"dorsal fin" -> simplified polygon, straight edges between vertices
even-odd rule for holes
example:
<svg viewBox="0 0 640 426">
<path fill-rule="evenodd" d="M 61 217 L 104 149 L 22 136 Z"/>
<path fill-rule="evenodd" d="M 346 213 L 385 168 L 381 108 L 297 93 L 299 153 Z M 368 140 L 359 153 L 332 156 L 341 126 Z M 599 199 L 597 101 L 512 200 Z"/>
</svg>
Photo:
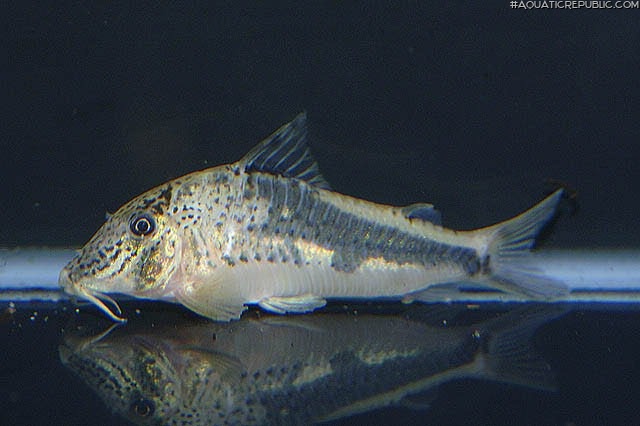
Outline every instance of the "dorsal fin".
<svg viewBox="0 0 640 426">
<path fill-rule="evenodd" d="M 314 186 L 325 189 L 330 189 L 329 184 L 320 173 L 317 163 L 311 154 L 306 142 L 307 131 L 306 124 L 306 113 L 302 112 L 289 123 L 285 124 L 247 153 L 240 161 L 246 172 L 259 171 L 303 180 Z"/>
<path fill-rule="evenodd" d="M 402 212 L 407 219 L 418 219 L 430 222 L 436 225 L 441 226 L 442 222 L 441 213 L 437 210 L 436 210 L 432 204 L 424 203 L 415 203 L 402 208 Z"/>
</svg>

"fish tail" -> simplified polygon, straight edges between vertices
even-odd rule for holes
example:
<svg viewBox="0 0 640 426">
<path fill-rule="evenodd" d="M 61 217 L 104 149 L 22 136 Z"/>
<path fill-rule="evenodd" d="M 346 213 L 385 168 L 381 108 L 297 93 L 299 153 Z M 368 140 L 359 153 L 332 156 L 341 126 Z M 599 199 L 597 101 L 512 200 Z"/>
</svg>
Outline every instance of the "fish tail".
<svg viewBox="0 0 640 426">
<path fill-rule="evenodd" d="M 525 265 L 522 261 L 523 256 L 527 256 L 534 243 L 537 236 L 549 220 L 554 216 L 558 204 L 564 191 L 560 189 L 549 196 L 528 210 L 513 218 L 504 222 L 476 231 L 484 234 L 488 240 L 486 253 L 482 256 L 484 277 L 490 281 L 489 285 L 511 293 L 520 294 L 527 299 L 547 300 L 557 298 L 568 293 L 568 288 L 561 282 L 544 275 L 538 270 Z"/>
<path fill-rule="evenodd" d="M 567 309 L 560 305 L 528 305 L 474 327 L 474 335 L 479 337 L 483 349 L 476 356 L 474 367 L 477 376 L 481 378 L 506 383 L 515 384 L 537 389 L 551 391 L 555 389 L 555 378 L 550 366 L 539 354 L 534 348 L 533 339 L 537 330 L 543 325 L 566 314 Z"/>
</svg>

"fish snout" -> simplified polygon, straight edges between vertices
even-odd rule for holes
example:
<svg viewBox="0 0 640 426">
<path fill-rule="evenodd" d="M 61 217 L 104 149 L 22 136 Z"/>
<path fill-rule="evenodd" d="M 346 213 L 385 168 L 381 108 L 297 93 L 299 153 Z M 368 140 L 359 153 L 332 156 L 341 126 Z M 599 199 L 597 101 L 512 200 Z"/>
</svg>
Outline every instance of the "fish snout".
<svg viewBox="0 0 640 426">
<path fill-rule="evenodd" d="M 58 281 L 59 286 L 68 294 L 73 294 L 77 293 L 74 290 L 75 286 L 71 278 L 72 271 L 69 263 L 60 271 Z"/>
</svg>

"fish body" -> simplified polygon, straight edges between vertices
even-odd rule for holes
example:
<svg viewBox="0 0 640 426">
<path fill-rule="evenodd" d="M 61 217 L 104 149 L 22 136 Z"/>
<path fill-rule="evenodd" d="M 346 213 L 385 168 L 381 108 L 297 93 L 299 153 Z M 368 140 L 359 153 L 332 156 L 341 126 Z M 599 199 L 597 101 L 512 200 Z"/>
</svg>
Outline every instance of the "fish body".
<svg viewBox="0 0 640 426">
<path fill-rule="evenodd" d="M 404 301 L 450 299 L 458 289 L 445 286 L 452 283 L 468 282 L 518 294 L 530 299 L 552 299 L 566 292 L 565 287 L 532 271 L 519 268 L 516 260 L 532 246 L 536 235 L 553 214 L 563 191 L 559 190 L 528 211 L 506 222 L 473 231 L 454 231 L 441 226 L 438 212 L 429 204 L 416 204 L 404 207 L 381 205 L 334 192 L 322 176 L 306 145 L 306 116 L 301 114 L 258 145 L 238 162 L 195 172 L 168 182 L 133 199 L 112 215 L 60 274 L 60 284 L 67 292 L 88 298 L 115 320 L 123 320 L 102 301 L 118 306 L 106 293 L 122 293 L 137 297 L 178 302 L 209 318 L 225 321 L 239 317 L 248 304 L 256 304 L 272 313 L 307 312 L 323 306 L 329 298 L 352 299 L 386 298 Z"/>
<path fill-rule="evenodd" d="M 179 321 L 154 321 L 155 327 L 120 327 L 104 338 L 80 338 L 68 333 L 59 350 L 61 361 L 94 390 L 110 409 L 136 424 L 205 426 L 216 425 L 296 425 L 330 421 L 389 406 L 426 408 L 441 383 L 464 378 L 494 380 L 544 390 L 553 389 L 553 376 L 547 363 L 533 353 L 531 338 L 538 326 L 559 315 L 545 308 L 501 316 L 478 325 L 445 326 L 413 317 L 360 314 L 320 314 L 311 316 L 246 318 L 234 323 Z"/>
</svg>

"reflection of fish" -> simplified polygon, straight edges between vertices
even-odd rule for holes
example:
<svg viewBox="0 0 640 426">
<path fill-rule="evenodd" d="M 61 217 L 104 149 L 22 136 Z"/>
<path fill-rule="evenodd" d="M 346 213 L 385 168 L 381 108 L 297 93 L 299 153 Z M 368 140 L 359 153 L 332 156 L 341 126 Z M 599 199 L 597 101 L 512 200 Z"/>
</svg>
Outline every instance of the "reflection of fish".
<svg viewBox="0 0 640 426">
<path fill-rule="evenodd" d="M 548 365 L 531 352 L 530 340 L 536 328 L 559 315 L 558 311 L 532 309 L 507 314 L 475 327 L 449 327 L 433 325 L 399 316 L 325 314 L 303 317 L 266 317 L 260 320 L 247 318 L 235 323 L 185 323 L 143 328 L 137 333 L 134 326 L 119 328 L 103 339 L 90 339 L 68 336 L 60 347 L 60 360 L 99 394 L 108 407 L 135 423 L 159 425 L 209 425 L 306 424 L 336 419 L 391 405 L 427 406 L 427 399 L 441 383 L 462 378 L 473 378 L 503 381 L 541 389 L 550 389 L 552 380 Z"/>
<path fill-rule="evenodd" d="M 90 299 L 114 320 L 124 320 L 107 307 L 103 300 L 120 308 L 104 293 L 117 292 L 143 298 L 177 301 L 202 315 L 219 320 L 237 319 L 249 303 L 256 303 L 272 313 L 307 312 L 325 305 L 325 298 L 388 298 L 405 301 L 434 299 L 428 289 L 434 285 L 465 281 L 514 293 L 527 298 L 548 299 L 564 293 L 565 287 L 520 266 L 517 259 L 533 245 L 535 237 L 554 212 L 562 191 L 557 191 L 526 212 L 503 223 L 473 231 L 453 231 L 440 226 L 439 214 L 430 204 L 416 204 L 401 208 L 375 204 L 331 191 L 306 147 L 306 115 L 302 114 L 261 143 L 238 162 L 193 173 L 166 183 L 133 199 L 112 215 L 60 274 L 60 284 L 67 292 Z"/>
</svg>

